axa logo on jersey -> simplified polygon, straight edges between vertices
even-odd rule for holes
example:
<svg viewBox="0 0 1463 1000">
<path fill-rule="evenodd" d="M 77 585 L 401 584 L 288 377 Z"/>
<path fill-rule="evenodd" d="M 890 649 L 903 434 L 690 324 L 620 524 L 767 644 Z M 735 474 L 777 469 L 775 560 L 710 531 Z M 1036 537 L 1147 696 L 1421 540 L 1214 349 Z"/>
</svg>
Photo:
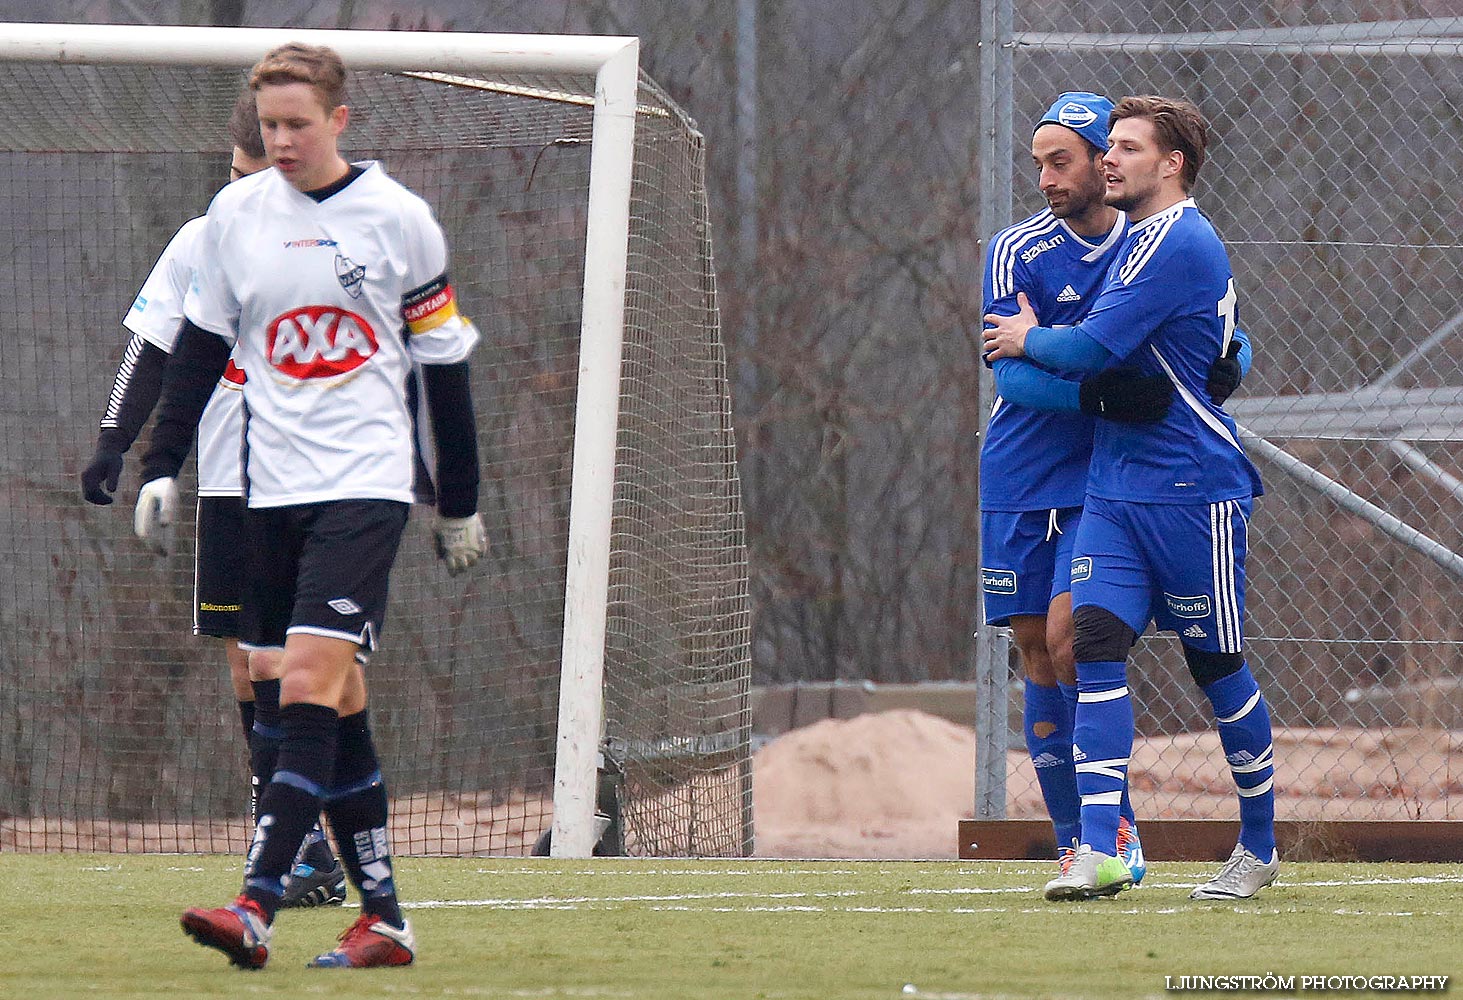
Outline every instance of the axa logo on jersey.
<svg viewBox="0 0 1463 1000">
<path fill-rule="evenodd" d="M 336 377 L 359 368 L 380 348 L 376 333 L 364 317 L 336 306 L 304 306 L 285 313 L 268 323 L 266 334 L 266 351 L 269 362 L 281 374 L 300 380 Z"/>
</svg>

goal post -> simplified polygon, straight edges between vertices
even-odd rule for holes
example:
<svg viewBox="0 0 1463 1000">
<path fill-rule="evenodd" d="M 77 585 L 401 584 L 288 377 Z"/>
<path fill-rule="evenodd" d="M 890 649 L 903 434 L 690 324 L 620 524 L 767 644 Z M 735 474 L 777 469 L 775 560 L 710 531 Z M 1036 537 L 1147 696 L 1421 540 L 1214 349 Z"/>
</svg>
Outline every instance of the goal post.
<svg viewBox="0 0 1463 1000">
<path fill-rule="evenodd" d="M 475 393 L 503 401 L 482 433 L 493 561 L 466 585 L 447 585 L 419 552 L 399 561 L 384 656 L 390 659 L 399 632 L 427 670 L 421 720 L 407 704 L 391 708 L 392 721 L 414 726 L 403 755 L 443 754 L 469 718 L 489 732 L 506 704 L 537 759 L 512 760 L 479 731 L 472 738 L 492 763 L 438 761 L 409 782 L 412 799 L 469 823 L 510 800 L 519 844 L 548 822 L 530 803 L 552 798 L 552 853 L 587 857 L 595 847 L 598 764 L 607 754 L 625 773 L 628 847 L 647 854 L 741 854 L 750 851 L 749 672 L 745 549 L 705 206 L 704 147 L 693 123 L 639 71 L 637 39 L 618 37 L 41 24 L 0 24 L 0 72 L 12 76 L 0 99 L 0 156 L 45 158 L 58 139 L 25 134 L 48 90 L 69 121 L 62 153 L 126 158 L 143 148 L 161 172 L 166 138 L 108 136 L 168 115 L 210 125 L 181 158 L 227 151 L 218 139 L 242 70 L 285 41 L 329 45 L 345 59 L 371 151 L 438 210 L 448 231 L 454 281 L 493 354 L 475 375 Z M 111 560 L 109 579 L 131 586 L 157 572 L 119 536 L 117 511 L 65 511 L 76 495 L 74 460 L 46 470 L 45 499 L 26 498 L 0 526 L 0 542 L 24 549 L 27 503 L 40 503 L 46 520 L 81 519 L 83 542 Z M 97 292 L 87 311 L 102 324 L 69 364 L 90 365 L 68 419 L 80 449 L 105 399 L 94 388 L 117 361 L 108 338 L 127 303 Z M 0 658 L 20 664 L 66 601 L 31 589 L 0 637 Z M 0 728 L 20 735 L 39 695 L 0 679 Z M 573 345 L 494 344 L 501 328 L 568 329 L 578 327 Z M 558 609 L 515 605 L 514 578 L 539 588 L 546 573 L 562 587 Z M 92 221 L 148 214 L 126 189 Z M 556 712 L 547 711 L 551 685 L 537 670 L 556 627 Z M 0 489 L 20 497 L 23 459 L 0 460 Z M 533 676 L 495 678 L 509 693 L 477 688 L 476 671 L 510 673 L 522 662 Z M 222 658 L 189 653 L 199 673 L 223 683 Z M 31 417 L 19 401 L 0 405 L 0 430 Z M 538 409 L 571 394 L 573 411 L 540 418 Z M 0 814 L 34 814 L 38 806 L 17 796 Z M 47 789 L 40 810 L 66 812 L 64 796 Z M 562 293 L 566 274 L 579 276 L 577 311 Z M 83 634 L 71 651 L 89 662 L 100 653 Z M 117 497 L 126 506 L 135 494 L 134 462 Z M 472 177 L 456 187 L 431 188 L 452 170 Z M 544 562 L 545 534 L 558 535 L 556 564 Z M 129 807 L 135 827 L 169 822 Z M 484 271 L 475 300 L 461 271 Z M 493 578 L 496 568 L 515 561 L 522 577 Z M 460 853 L 499 852 L 470 837 Z M 36 688 L 55 665 L 36 659 Z M 112 610 L 111 628 L 127 628 L 126 610 Z M 490 776 L 491 792 L 476 790 L 471 775 Z M 481 166 L 502 151 L 503 173 Z M 158 121 L 159 136 L 187 125 Z M 106 810 L 80 809 L 94 826 Z M 572 458 L 546 446 L 547 440 L 572 448 Z M 134 267 L 117 285 L 141 284 Z M 45 67 L 50 75 L 26 76 L 25 66 Z M 168 657 L 141 649 L 144 664 Z M 532 429 L 543 437 L 518 451 Z M 568 185 L 584 182 L 577 205 Z M 117 80 L 86 75 L 124 70 Z M 656 125 L 637 133 L 637 117 Z"/>
</svg>

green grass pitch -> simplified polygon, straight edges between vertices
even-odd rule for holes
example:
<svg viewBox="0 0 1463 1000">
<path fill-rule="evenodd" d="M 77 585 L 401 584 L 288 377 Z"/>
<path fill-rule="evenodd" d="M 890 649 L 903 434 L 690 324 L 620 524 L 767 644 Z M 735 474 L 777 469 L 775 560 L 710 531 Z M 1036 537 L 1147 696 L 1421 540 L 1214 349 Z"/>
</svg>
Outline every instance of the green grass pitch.
<svg viewBox="0 0 1463 1000">
<path fill-rule="evenodd" d="M 1215 865 L 1156 863 L 1142 887 L 1113 899 L 1074 904 L 1047 904 L 1039 894 L 1052 866 L 1035 862 L 846 862 L 695 860 L 402 859 L 398 876 L 419 943 L 419 961 L 411 968 L 367 971 L 313 970 L 304 967 L 356 914 L 355 908 L 283 912 L 268 968 L 254 973 L 234 970 L 219 953 L 192 944 L 178 929 L 178 913 L 187 905 L 222 905 L 237 891 L 240 861 L 230 856 L 0 855 L 0 925 L 5 929 L 0 995 L 19 998 L 240 997 L 704 998 L 966 1000 L 1015 997 L 1132 998 L 1165 996 L 1165 977 L 1204 975 L 1449 975 L 1463 974 L 1463 865 L 1292 864 L 1282 871 L 1281 882 L 1250 902 L 1223 904 L 1189 902 L 1188 889 Z"/>
</svg>

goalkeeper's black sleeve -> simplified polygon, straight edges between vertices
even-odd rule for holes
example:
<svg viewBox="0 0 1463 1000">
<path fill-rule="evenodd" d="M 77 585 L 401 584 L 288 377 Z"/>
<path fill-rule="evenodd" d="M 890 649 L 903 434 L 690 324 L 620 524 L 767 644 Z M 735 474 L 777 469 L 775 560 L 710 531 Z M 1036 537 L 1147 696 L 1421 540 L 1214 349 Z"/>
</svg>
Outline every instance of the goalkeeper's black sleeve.
<svg viewBox="0 0 1463 1000">
<path fill-rule="evenodd" d="M 116 373 L 106 410 L 101 421 L 97 449 L 123 454 L 131 447 L 151 414 L 161 393 L 163 373 L 168 360 L 168 354 L 139 335 L 134 335 L 128 344 Z"/>
<path fill-rule="evenodd" d="M 161 399 L 150 445 L 143 459 L 142 473 L 144 482 L 165 477 L 176 477 L 192 447 L 199 420 L 220 378 L 226 370 L 231 348 L 222 338 L 199 327 L 185 319 L 172 355 L 164 371 Z"/>
<path fill-rule="evenodd" d="M 453 518 L 469 517 L 477 511 L 479 480 L 479 460 L 475 414 L 471 393 L 469 365 L 465 361 L 452 364 L 427 364 L 422 366 L 423 387 L 437 454 L 436 482 L 438 511 L 441 516 Z"/>
</svg>

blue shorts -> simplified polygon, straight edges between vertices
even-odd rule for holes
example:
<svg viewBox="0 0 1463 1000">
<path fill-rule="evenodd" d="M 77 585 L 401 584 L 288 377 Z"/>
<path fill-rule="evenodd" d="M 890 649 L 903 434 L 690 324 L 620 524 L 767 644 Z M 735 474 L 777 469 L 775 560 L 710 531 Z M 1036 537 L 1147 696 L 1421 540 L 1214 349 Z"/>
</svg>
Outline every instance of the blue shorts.
<svg viewBox="0 0 1463 1000">
<path fill-rule="evenodd" d="M 1051 601 L 1070 589 L 1069 568 L 1078 526 L 1082 518 L 1082 507 L 1056 509 L 1016 512 L 982 512 L 981 524 L 982 565 L 981 572 L 985 620 L 988 625 L 1007 626 L 1014 615 L 1046 615 Z"/>
<path fill-rule="evenodd" d="M 1185 646 L 1209 652 L 1240 653 L 1242 648 L 1248 522 L 1253 502 L 1249 497 L 1206 504 L 1152 504 L 1104 500 L 1088 496 L 1078 531 L 1071 568 L 1073 607 L 1094 606 L 1111 611 L 1141 635 L 1151 619 L 1159 629 L 1176 632 Z"/>
</svg>

